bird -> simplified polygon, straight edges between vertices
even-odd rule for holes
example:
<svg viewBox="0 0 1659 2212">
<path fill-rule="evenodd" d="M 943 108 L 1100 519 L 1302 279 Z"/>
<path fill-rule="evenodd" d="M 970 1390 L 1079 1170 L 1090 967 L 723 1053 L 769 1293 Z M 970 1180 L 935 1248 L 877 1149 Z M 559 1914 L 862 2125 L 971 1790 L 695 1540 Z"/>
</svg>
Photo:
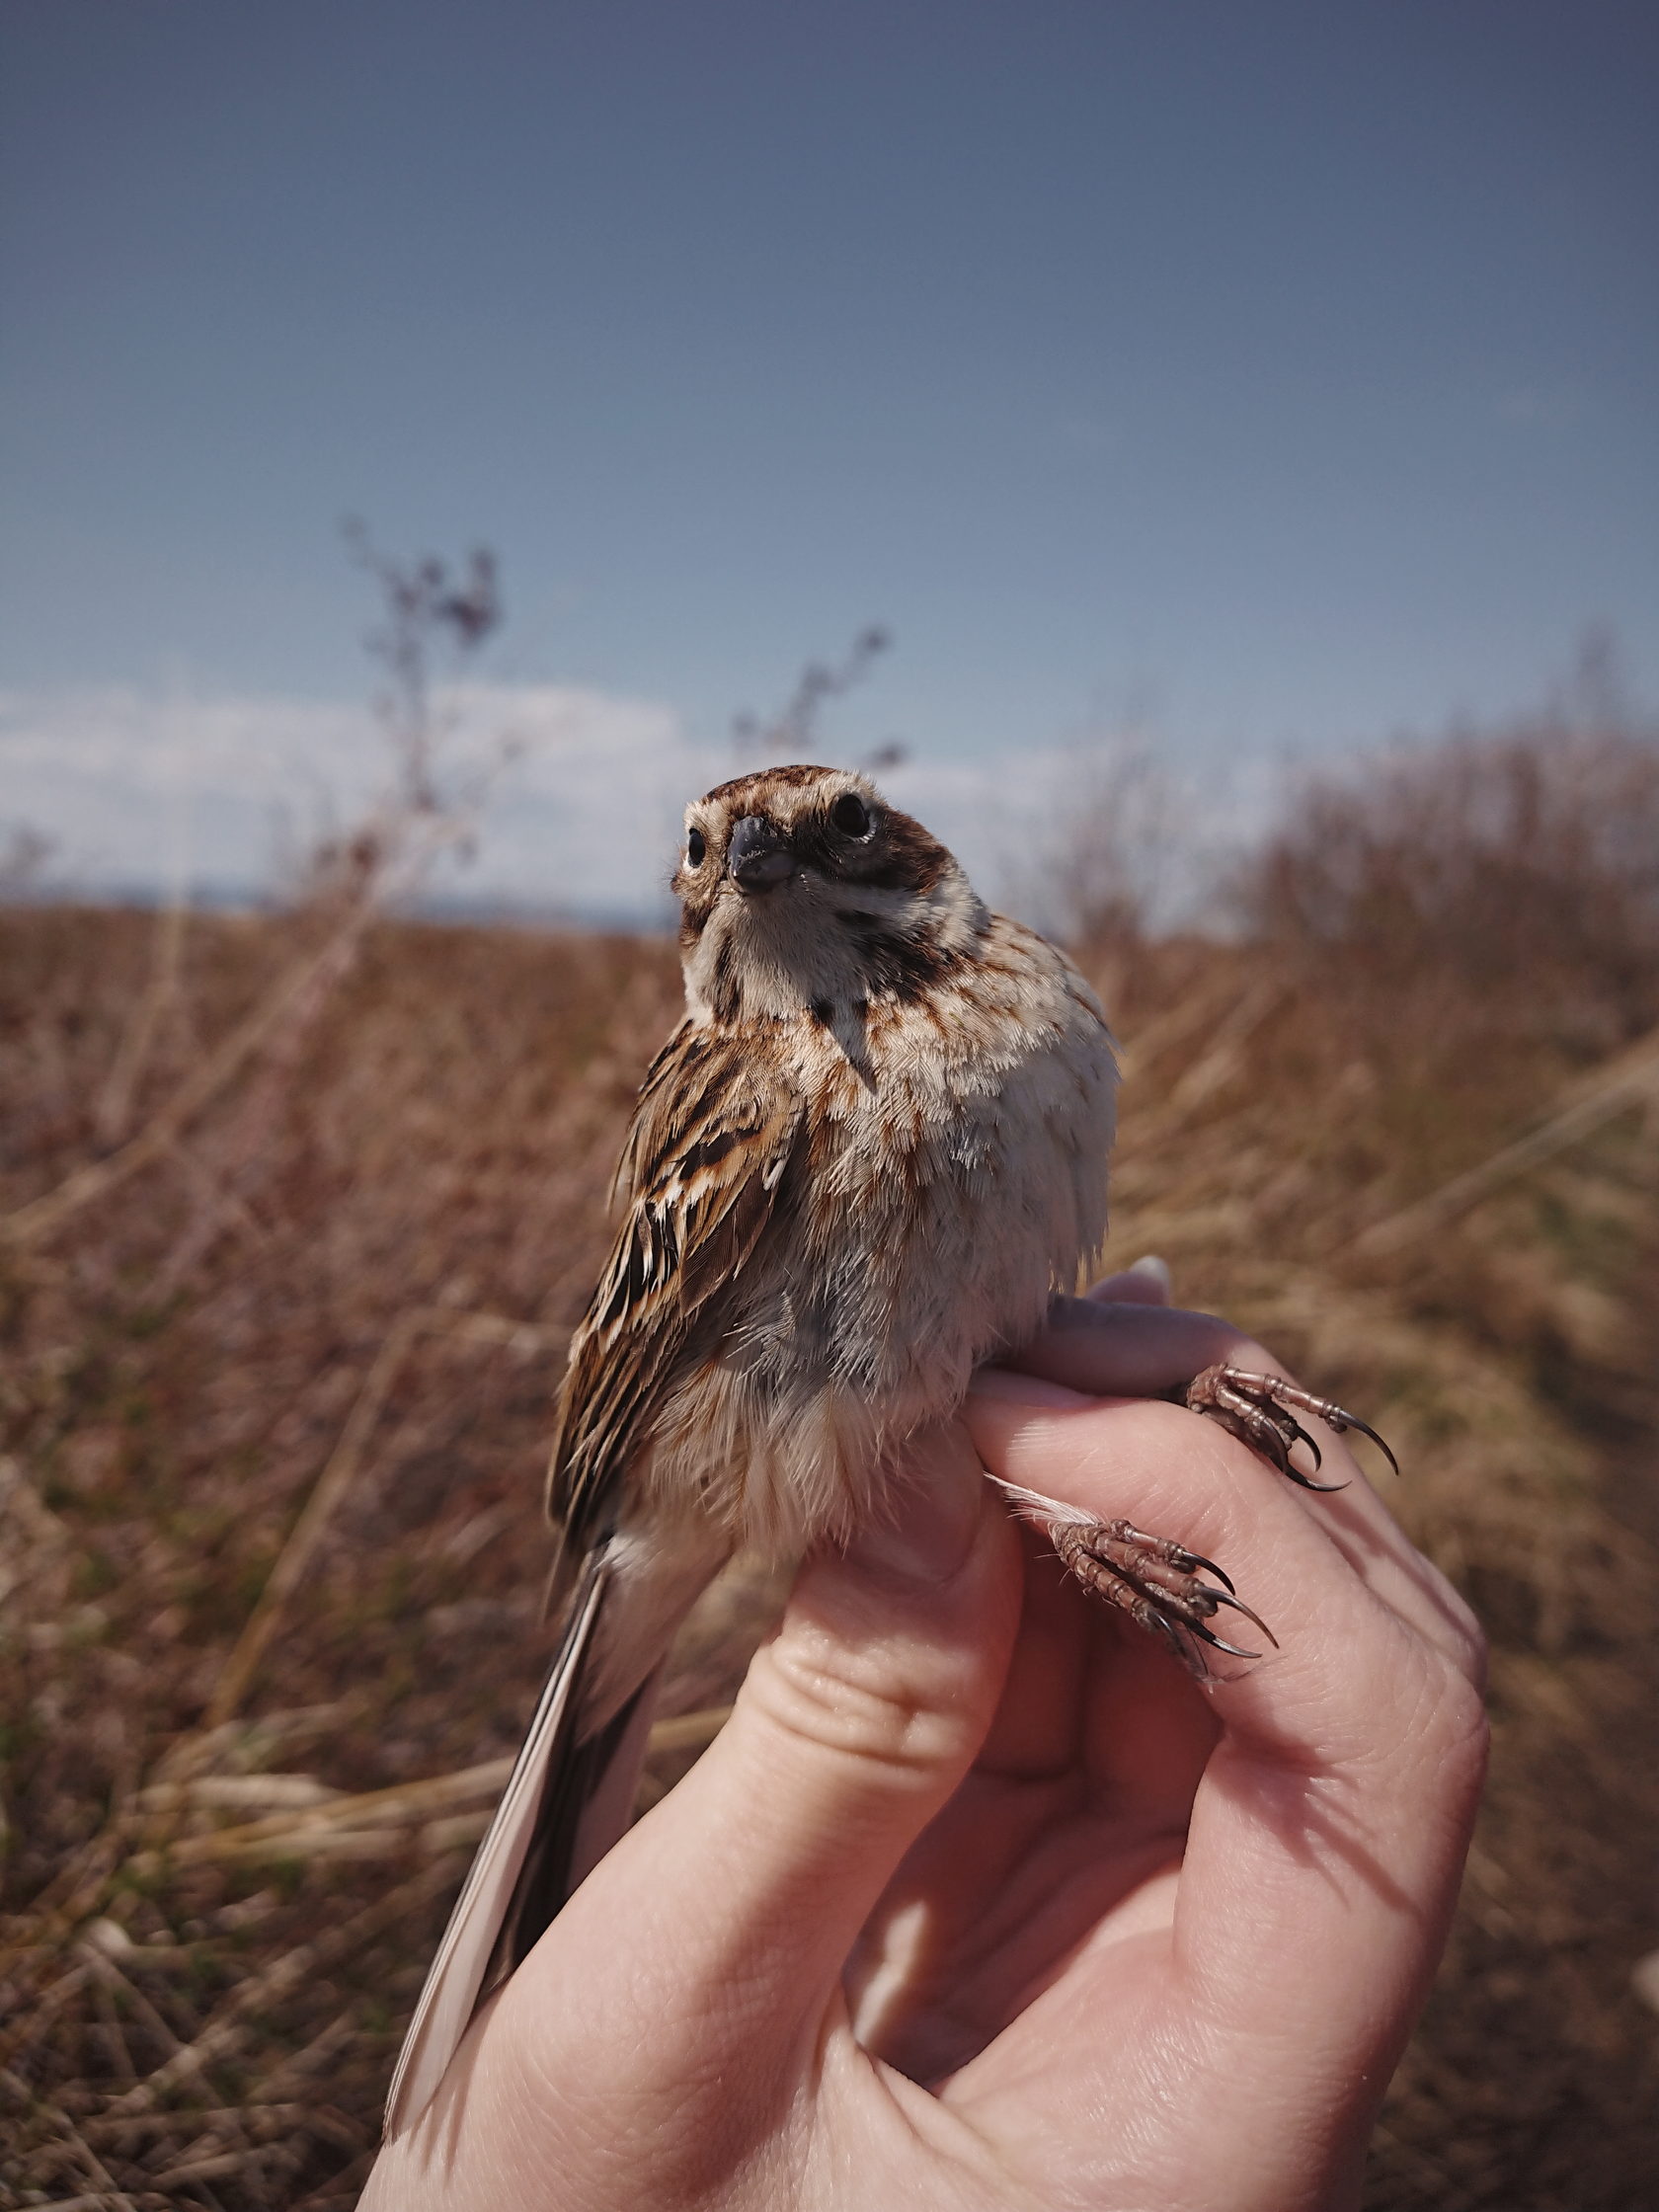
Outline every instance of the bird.
<svg viewBox="0 0 1659 2212">
<path fill-rule="evenodd" d="M 1073 1292 L 1103 1246 L 1118 1069 L 1105 1010 L 1073 962 L 1035 930 L 987 908 L 948 849 L 856 771 L 796 763 L 726 781 L 689 805 L 672 888 L 679 901 L 685 1015 L 644 1077 L 615 1177 L 621 1219 L 610 1256 L 571 1344 L 556 1412 L 547 1500 L 559 1546 L 550 1595 L 563 1626 L 529 1731 L 428 1975 L 387 2097 L 386 2136 L 404 2133 L 429 2102 L 482 1997 L 505 1981 L 630 1819 L 661 1671 L 675 1631 L 699 1594 L 741 1547 L 786 1561 L 891 1511 L 908 1441 L 961 1408 L 976 1365 L 1027 1343 L 1059 1295 Z M 1010 1502 L 1088 1588 L 1161 1636 L 1200 1674 L 1208 1647 L 1254 1658 L 1211 1625 L 1226 1606 L 1269 1632 L 1219 1566 L 1179 1543 L 1004 1483 Z M 1322 1487 L 1291 1460 L 1298 1441 L 1318 1454 L 1297 1411 L 1376 1435 L 1343 1408 L 1279 1380 L 1219 1366 L 1194 1379 L 1183 1396 L 1309 1487 Z"/>
</svg>

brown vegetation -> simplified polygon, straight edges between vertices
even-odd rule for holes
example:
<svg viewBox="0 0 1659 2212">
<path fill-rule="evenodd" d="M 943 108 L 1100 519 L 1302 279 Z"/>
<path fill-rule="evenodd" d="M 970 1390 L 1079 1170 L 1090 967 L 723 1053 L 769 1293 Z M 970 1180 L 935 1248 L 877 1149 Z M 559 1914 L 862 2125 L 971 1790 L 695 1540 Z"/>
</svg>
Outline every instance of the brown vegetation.
<svg viewBox="0 0 1659 2212">
<path fill-rule="evenodd" d="M 678 1000 L 672 953 L 657 942 L 394 925 L 334 881 L 287 917 L 199 919 L 40 908 L 0 911 L 0 1479 L 5 1856 L 0 1997 L 0 2203 L 349 2207 L 372 2150 L 384 2081 L 427 1958 L 528 1707 L 545 1651 L 539 1487 L 552 1381 L 604 1245 L 604 1188 L 633 1088 Z M 1163 1252 L 1184 1301 L 1224 1306 L 1386 1429 L 1408 1471 L 1394 1498 L 1414 1535 L 1476 1600 L 1495 1643 L 1493 1786 L 1446 1974 L 1390 2098 L 1373 2164 L 1374 2207 L 1626 2208 L 1655 2194 L 1655 2022 L 1630 1991 L 1630 1967 L 1659 1941 L 1649 1871 L 1659 1813 L 1651 1718 L 1659 1686 L 1654 1290 L 1659 1278 L 1659 754 L 1632 740 L 1543 729 L 1375 769 L 1361 791 L 1318 790 L 1240 885 L 1241 937 L 1144 942 L 1121 902 L 1088 953 L 1127 1045 L 1113 1256 Z M 684 1647 L 653 1768 L 657 1787 L 696 1753 L 774 1593 L 753 1577 L 725 1591 Z"/>
</svg>

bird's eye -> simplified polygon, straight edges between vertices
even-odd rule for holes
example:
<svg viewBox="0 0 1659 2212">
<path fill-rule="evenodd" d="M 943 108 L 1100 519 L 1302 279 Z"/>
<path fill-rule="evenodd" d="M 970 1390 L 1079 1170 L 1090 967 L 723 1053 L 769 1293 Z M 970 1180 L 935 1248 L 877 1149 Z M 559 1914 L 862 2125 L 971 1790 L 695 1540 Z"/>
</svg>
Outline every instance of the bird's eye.
<svg viewBox="0 0 1659 2212">
<path fill-rule="evenodd" d="M 700 830 L 693 828 L 688 831 L 686 841 L 686 860 L 692 868 L 700 867 L 706 855 L 706 838 Z"/>
<path fill-rule="evenodd" d="M 836 800 L 831 809 L 830 819 L 837 830 L 852 837 L 861 837 L 867 834 L 871 826 L 868 810 L 858 798 L 849 793 Z"/>
</svg>

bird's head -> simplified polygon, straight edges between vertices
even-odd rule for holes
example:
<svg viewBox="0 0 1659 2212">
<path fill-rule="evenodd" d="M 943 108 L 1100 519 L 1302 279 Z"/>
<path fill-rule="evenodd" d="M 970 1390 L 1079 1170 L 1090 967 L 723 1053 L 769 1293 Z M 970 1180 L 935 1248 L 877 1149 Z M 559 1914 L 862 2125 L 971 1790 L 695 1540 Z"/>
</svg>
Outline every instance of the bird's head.
<svg viewBox="0 0 1659 2212">
<path fill-rule="evenodd" d="M 888 805 L 867 777 L 851 771 L 796 764 L 771 768 L 720 785 L 686 809 L 684 844 L 672 886 L 682 905 L 680 936 L 690 1009 L 719 1020 L 819 1010 L 890 996 L 910 997 L 973 952 L 989 919 L 953 856 L 914 820 Z"/>
</svg>

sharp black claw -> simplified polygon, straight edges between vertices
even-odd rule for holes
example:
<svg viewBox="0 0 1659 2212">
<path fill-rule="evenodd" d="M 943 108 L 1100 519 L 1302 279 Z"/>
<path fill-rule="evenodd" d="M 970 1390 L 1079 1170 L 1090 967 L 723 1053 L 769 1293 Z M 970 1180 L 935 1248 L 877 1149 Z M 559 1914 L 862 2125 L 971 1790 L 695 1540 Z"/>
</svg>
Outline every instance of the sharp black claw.
<svg viewBox="0 0 1659 2212">
<path fill-rule="evenodd" d="M 1322 1456 L 1317 1442 L 1301 1424 L 1291 1417 L 1290 1423 L 1295 1439 L 1306 1445 L 1311 1454 L 1316 1471 L 1322 1468 Z"/>
<path fill-rule="evenodd" d="M 1330 1494 L 1342 1491 L 1349 1486 L 1346 1482 L 1332 1483 L 1328 1484 L 1316 1481 L 1299 1471 L 1294 1465 L 1287 1464 L 1283 1470 L 1292 1480 L 1304 1489 L 1315 1493 Z"/>
<path fill-rule="evenodd" d="M 1212 1592 L 1217 1604 L 1224 1604 L 1239 1612 L 1261 1630 L 1276 1650 L 1280 1648 L 1279 1641 L 1267 1623 L 1244 1603 L 1229 1593 Z"/>
<path fill-rule="evenodd" d="M 1338 1409 L 1341 1421 L 1332 1424 L 1342 1429 L 1351 1429 L 1365 1436 L 1380 1449 L 1387 1461 L 1396 1478 L 1400 1477 L 1401 1471 L 1396 1457 L 1382 1436 L 1367 1423 L 1350 1414 L 1344 1409 Z"/>
<path fill-rule="evenodd" d="M 1183 1623 L 1189 1633 L 1216 1649 L 1245 1659 L 1258 1659 L 1263 1655 L 1232 1644 L 1218 1636 L 1202 1623 L 1196 1621 Z"/>
<path fill-rule="evenodd" d="M 1260 1429 L 1246 1428 L 1243 1441 L 1247 1442 L 1273 1464 L 1281 1473 L 1294 1475 L 1294 1470 L 1284 1437 L 1277 1427 L 1265 1423 Z"/>
<path fill-rule="evenodd" d="M 1164 1634 L 1171 1648 L 1185 1664 L 1190 1664 L 1190 1656 L 1183 1645 L 1174 1623 L 1161 1613 L 1154 1613 L 1153 1618 L 1159 1630 Z"/>
<path fill-rule="evenodd" d="M 1235 1593 L 1235 1585 L 1230 1577 L 1214 1561 L 1201 1555 L 1189 1551 L 1187 1555 L 1192 1559 L 1196 1566 L 1205 1570 L 1217 1579 L 1229 1595 Z"/>
<path fill-rule="evenodd" d="M 1322 1468 L 1322 1451 L 1316 1439 L 1293 1416 L 1291 1402 L 1307 1407 L 1339 1435 L 1351 1430 L 1366 1437 L 1381 1451 L 1396 1477 L 1401 1476 L 1398 1460 L 1384 1438 L 1373 1426 L 1331 1401 L 1315 1398 L 1292 1385 L 1277 1383 L 1275 1379 L 1229 1368 L 1205 1371 L 1206 1390 L 1197 1401 L 1192 1394 L 1198 1383 L 1189 1385 L 1184 1401 L 1200 1412 L 1210 1414 L 1281 1471 L 1308 1490 L 1332 1492 L 1347 1485 L 1318 1483 L 1297 1470 L 1290 1458 L 1296 1442 L 1306 1445 L 1316 1472 Z"/>
</svg>

